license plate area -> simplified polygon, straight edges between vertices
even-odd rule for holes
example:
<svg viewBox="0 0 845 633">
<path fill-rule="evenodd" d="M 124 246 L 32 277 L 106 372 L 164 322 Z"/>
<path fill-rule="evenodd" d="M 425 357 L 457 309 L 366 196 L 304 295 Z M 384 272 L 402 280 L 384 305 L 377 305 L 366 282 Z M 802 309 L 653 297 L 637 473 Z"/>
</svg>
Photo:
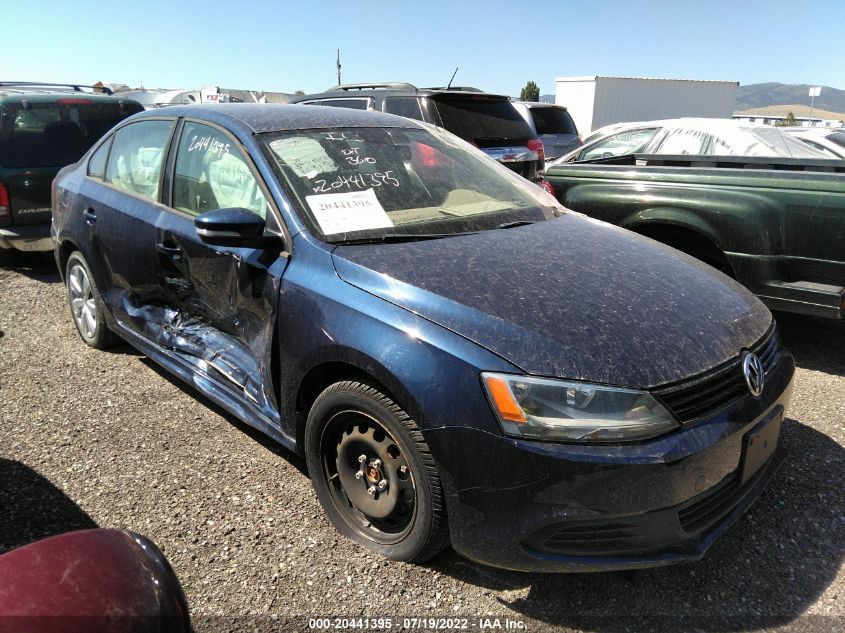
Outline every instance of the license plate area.
<svg viewBox="0 0 845 633">
<path fill-rule="evenodd" d="M 743 437 L 743 452 L 741 472 L 741 483 L 748 481 L 772 455 L 777 447 L 783 415 L 783 409 L 779 408 L 774 414 L 756 426 Z"/>
</svg>

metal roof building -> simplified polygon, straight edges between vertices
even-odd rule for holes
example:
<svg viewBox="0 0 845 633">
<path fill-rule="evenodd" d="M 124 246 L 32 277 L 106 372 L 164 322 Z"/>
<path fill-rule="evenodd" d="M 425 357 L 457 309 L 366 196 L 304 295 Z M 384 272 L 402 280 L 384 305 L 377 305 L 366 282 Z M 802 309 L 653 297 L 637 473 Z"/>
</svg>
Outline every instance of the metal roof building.
<svg viewBox="0 0 845 633">
<path fill-rule="evenodd" d="M 737 81 L 682 80 L 646 78 L 592 76 L 575 77 L 556 77 L 555 103 L 566 107 L 575 121 L 579 133 L 583 136 L 600 127 L 613 123 L 687 117 L 730 118 L 733 114 Z"/>
</svg>

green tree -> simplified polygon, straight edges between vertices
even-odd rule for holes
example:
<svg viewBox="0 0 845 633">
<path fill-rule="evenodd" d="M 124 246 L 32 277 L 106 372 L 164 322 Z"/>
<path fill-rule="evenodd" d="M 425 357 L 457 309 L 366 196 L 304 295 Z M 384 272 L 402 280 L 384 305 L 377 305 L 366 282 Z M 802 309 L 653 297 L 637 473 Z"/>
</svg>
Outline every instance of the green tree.
<svg viewBox="0 0 845 633">
<path fill-rule="evenodd" d="M 297 96 L 302 96 L 306 94 L 303 90 L 296 90 L 294 94 Z"/>
<path fill-rule="evenodd" d="M 540 95 L 540 89 L 534 81 L 528 81 L 525 86 L 521 91 L 520 96 L 520 100 L 524 101 L 535 102 L 539 101 Z"/>
<path fill-rule="evenodd" d="M 797 123 L 793 113 L 790 110 L 784 120 L 775 122 L 775 126 L 792 127 L 797 126 Z"/>
</svg>

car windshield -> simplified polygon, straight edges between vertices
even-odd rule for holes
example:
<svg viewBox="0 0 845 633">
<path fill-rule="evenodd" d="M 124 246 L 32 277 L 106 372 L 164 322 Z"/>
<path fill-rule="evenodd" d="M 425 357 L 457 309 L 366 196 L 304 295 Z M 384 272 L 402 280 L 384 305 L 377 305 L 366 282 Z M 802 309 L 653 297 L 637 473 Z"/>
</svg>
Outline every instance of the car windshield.
<svg viewBox="0 0 845 633">
<path fill-rule="evenodd" d="M 428 128 L 343 128 L 300 130 L 263 134 L 261 141 L 283 184 L 292 197 L 303 220 L 316 235 L 328 242 L 395 239 L 424 239 L 500 228 L 552 218 L 560 214 L 562 209 L 554 198 L 541 189 L 485 156 L 481 151 L 448 133 Z"/>
<path fill-rule="evenodd" d="M 142 110 L 141 106 L 134 102 L 116 103 L 95 103 L 83 98 L 63 98 L 56 102 L 36 103 L 14 103 L 5 105 L 0 113 L 0 165 L 11 168 L 42 167 L 57 167 L 76 162 L 101 136 L 117 123 L 128 116 Z"/>
</svg>

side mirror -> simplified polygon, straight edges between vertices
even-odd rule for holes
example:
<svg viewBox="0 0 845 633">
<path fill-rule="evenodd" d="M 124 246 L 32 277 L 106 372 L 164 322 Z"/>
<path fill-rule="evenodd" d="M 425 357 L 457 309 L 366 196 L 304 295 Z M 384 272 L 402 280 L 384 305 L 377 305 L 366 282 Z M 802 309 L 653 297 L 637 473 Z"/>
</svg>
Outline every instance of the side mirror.
<svg viewBox="0 0 845 633">
<path fill-rule="evenodd" d="M 224 208 L 205 212 L 196 217 L 194 222 L 198 235 L 203 242 L 210 245 L 250 248 L 266 246 L 267 240 L 264 236 L 265 220 L 257 214 L 244 208 Z"/>
</svg>

